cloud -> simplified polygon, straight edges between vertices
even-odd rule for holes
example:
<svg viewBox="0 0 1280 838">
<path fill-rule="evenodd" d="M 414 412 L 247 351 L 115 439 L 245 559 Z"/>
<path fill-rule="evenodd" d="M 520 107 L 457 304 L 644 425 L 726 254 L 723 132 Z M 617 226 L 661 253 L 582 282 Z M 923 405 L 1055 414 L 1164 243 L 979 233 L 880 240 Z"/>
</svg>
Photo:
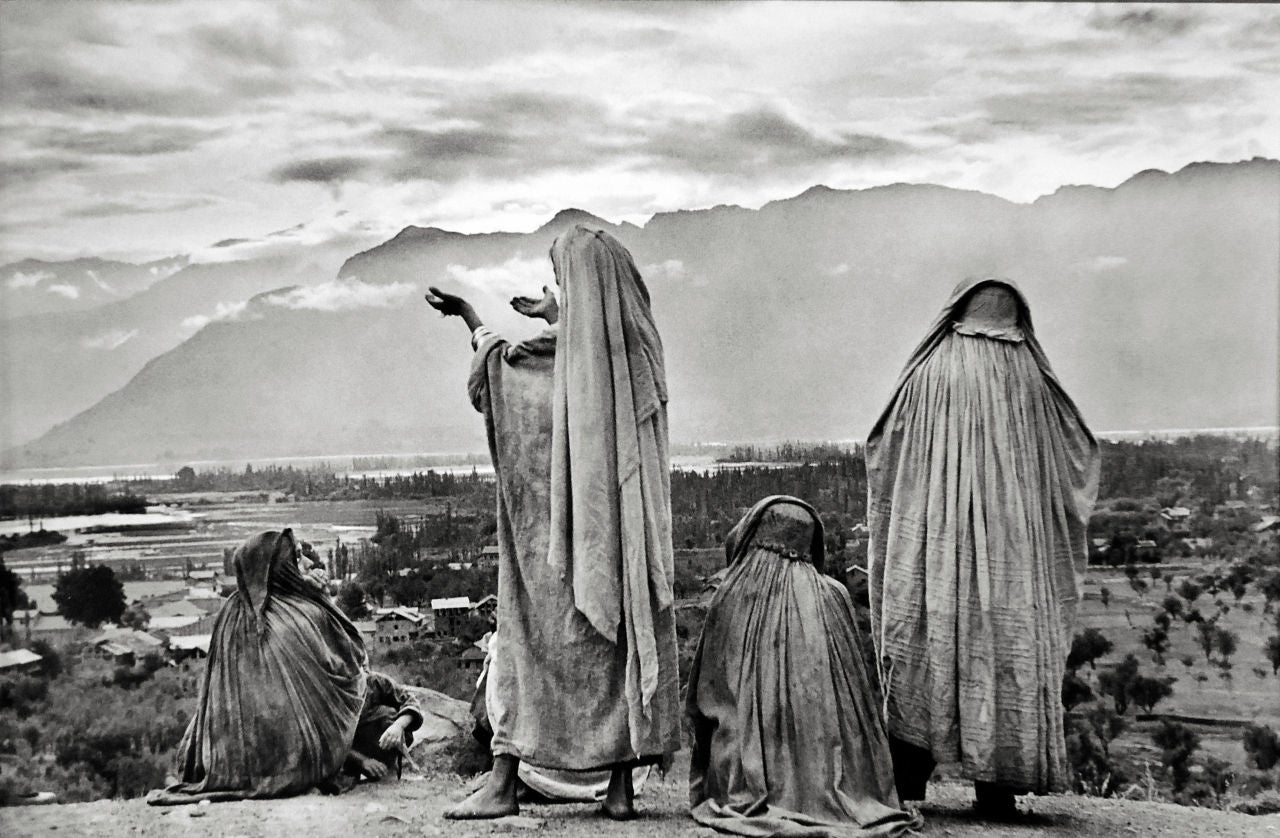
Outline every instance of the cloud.
<svg viewBox="0 0 1280 838">
<path fill-rule="evenodd" d="M 1109 271 L 1127 264 L 1129 260 L 1125 257 L 1119 256 L 1098 255 L 1089 264 L 1090 269 L 1095 272 L 1102 272 Z"/>
<path fill-rule="evenodd" d="M 311 310 L 331 312 L 368 308 L 388 308 L 417 289 L 410 283 L 393 283 L 385 285 L 375 285 L 355 279 L 333 280 L 316 286 L 297 287 L 265 297 L 265 304 L 296 310 Z"/>
<path fill-rule="evenodd" d="M 458 264 L 450 264 L 445 268 L 449 281 L 465 288 L 496 297 L 507 298 L 512 296 L 534 294 L 539 288 L 546 286 L 554 290 L 555 280 L 554 271 L 548 256 L 531 257 L 518 255 L 502 263 L 474 268 Z"/>
<path fill-rule="evenodd" d="M 104 332 L 96 336 L 82 339 L 81 346 L 88 349 L 109 351 L 114 350 L 135 337 L 139 334 L 139 329 L 126 330 L 118 329 Z"/>
<path fill-rule="evenodd" d="M 1200 19 L 1197 14 L 1181 9 L 1175 10 L 1168 7 L 1161 8 L 1150 6 L 1143 8 L 1131 8 L 1121 11 L 1101 7 L 1095 10 L 1089 21 L 1090 26 L 1099 30 L 1148 37 L 1162 38 L 1184 34 L 1199 25 Z"/>
<path fill-rule="evenodd" d="M 80 295 L 79 289 L 73 285 L 60 283 L 46 286 L 45 291 L 59 295 L 71 300 L 79 299 Z"/>
<path fill-rule="evenodd" d="M 36 286 L 43 281 L 55 278 L 55 274 L 51 272 L 38 270 L 30 273 L 26 273 L 16 270 L 7 283 L 8 287 L 12 289 L 18 289 L 31 288 Z"/>
<path fill-rule="evenodd" d="M 38 153 L 23 157 L 0 159 L 0 183 L 12 185 L 39 180 L 49 176 L 74 172 L 84 169 L 87 164 L 83 160 L 68 156 Z"/>
<path fill-rule="evenodd" d="M 237 319 L 247 307 L 247 302 L 242 301 L 238 302 L 218 302 L 212 315 L 196 315 L 185 318 L 180 325 L 185 329 L 198 330 L 211 322 Z"/>
<path fill-rule="evenodd" d="M 226 202 L 210 196 L 194 195 L 173 195 L 136 192 L 123 194 L 111 200 L 93 203 L 77 207 L 64 214 L 65 218 L 98 218 L 127 215 L 172 213 L 218 205 Z"/>
<path fill-rule="evenodd" d="M 222 135 L 222 130 L 195 126 L 160 123 L 150 123 L 122 129 L 69 130 L 65 127 L 47 130 L 31 141 L 47 148 L 57 149 L 89 155 L 141 156 L 173 153 L 192 150 L 204 142 Z"/>
<path fill-rule="evenodd" d="M 668 279 L 677 281 L 683 279 L 686 275 L 686 269 L 684 263 L 678 259 L 670 259 L 663 262 L 646 265 L 640 270 L 643 277 L 657 279 Z"/>
<path fill-rule="evenodd" d="M 355 157 L 341 156 L 337 157 L 312 158 L 280 165 L 271 172 L 271 179 L 279 183 L 294 181 L 328 184 L 348 180 L 367 170 L 370 164 L 368 160 Z"/>
<path fill-rule="evenodd" d="M 830 276 L 842 276 L 848 274 L 851 269 L 849 264 L 845 262 L 842 262 L 829 269 L 826 273 Z"/>
</svg>

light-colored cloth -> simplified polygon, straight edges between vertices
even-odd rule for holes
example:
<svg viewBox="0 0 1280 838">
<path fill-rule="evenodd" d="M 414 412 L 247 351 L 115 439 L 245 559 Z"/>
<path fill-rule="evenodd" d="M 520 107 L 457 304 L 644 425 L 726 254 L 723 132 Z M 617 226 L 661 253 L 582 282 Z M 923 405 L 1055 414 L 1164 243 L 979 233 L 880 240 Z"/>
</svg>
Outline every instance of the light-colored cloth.
<svg viewBox="0 0 1280 838">
<path fill-rule="evenodd" d="M 179 771 L 183 782 L 148 797 L 148 802 L 159 805 L 210 800 L 274 797 L 301 793 L 336 775 L 349 751 L 359 722 L 366 686 L 366 654 L 357 628 L 318 590 L 304 579 L 296 563 L 298 546 L 289 530 L 256 535 L 235 551 L 237 590 L 220 609 L 213 630 L 196 712 L 179 747 Z"/>
<path fill-rule="evenodd" d="M 587 771 L 574 771 L 536 766 L 522 760 L 517 769 L 518 779 L 533 792 L 552 802 L 598 802 L 605 799 L 612 772 L 609 768 Z M 495 648 L 491 634 L 486 636 L 486 656 L 471 704 L 472 714 L 478 725 L 492 733 L 491 716 L 502 716 L 506 714 L 505 704 L 517 697 L 505 695 L 489 687 L 489 675 Z M 632 769 L 633 792 L 640 795 L 652 769 L 652 765 L 643 765 Z M 481 775 L 476 784 L 477 788 L 482 786 L 487 775 Z"/>
<path fill-rule="evenodd" d="M 585 402 L 576 388 L 565 385 L 561 407 L 574 406 L 573 429 L 607 415 L 609 422 L 583 438 L 565 430 L 567 414 L 556 414 L 557 365 L 566 364 L 566 352 L 596 353 L 591 343 L 565 343 L 587 316 L 571 300 L 593 298 L 565 289 L 604 281 L 594 273 L 598 260 L 590 253 L 605 241 L 582 227 L 568 235 L 590 240 L 554 249 L 562 299 L 560 328 L 516 346 L 491 335 L 479 343 L 468 384 L 472 403 L 483 413 L 497 480 L 499 573 L 495 661 L 489 673 L 491 688 L 508 698 L 491 717 L 493 751 L 549 768 L 588 770 L 629 762 L 657 762 L 680 747 L 680 714 L 674 614 L 671 591 L 672 564 L 665 411 L 658 408 L 630 430 L 640 453 L 633 466 L 602 482 L 590 468 L 577 468 L 578 461 L 609 465 L 619 447 L 615 393 L 599 394 L 600 403 Z M 613 290 L 607 309 L 619 312 L 617 297 L 640 279 L 610 274 Z M 559 473 L 552 470 L 557 441 L 575 440 Z M 610 610 L 618 617 L 611 633 L 605 634 L 586 612 L 600 618 Z M 622 573 L 624 554 L 640 575 Z M 640 387 L 654 378 L 651 371 L 639 373 Z M 555 508 L 572 511 L 570 517 L 553 518 Z M 636 554 L 636 525 L 643 551 Z M 645 702 L 644 677 L 652 684 Z"/>
<path fill-rule="evenodd" d="M 650 310 L 648 293 L 628 251 L 611 235 L 579 225 L 558 237 L 550 250 L 560 293 L 559 343 L 555 359 L 552 430 L 549 562 L 571 578 L 574 605 L 602 637 L 626 650 L 625 688 L 633 747 L 638 753 L 664 714 L 652 705 L 668 701 L 657 692 L 679 690 L 659 656 L 675 653 L 675 635 L 656 624 L 653 616 L 673 609 L 674 554 L 671 538 L 670 486 L 666 404 L 667 398 L 662 345 Z"/>
<path fill-rule="evenodd" d="M 889 750 L 878 699 L 861 655 L 852 601 L 844 586 L 823 574 L 823 526 L 810 506 L 793 498 L 773 497 L 759 502 L 732 531 L 726 544 L 731 567 L 711 602 L 690 674 L 687 702 L 694 738 L 690 772 L 691 814 L 698 822 L 721 831 L 750 836 L 895 836 L 919 825 L 918 817 L 898 809 Z"/>
<path fill-rule="evenodd" d="M 1059 692 L 1078 602 L 1078 574 L 1086 560 L 1086 524 L 1097 492 L 1098 454 L 1096 442 L 1050 368 L 1035 335 L 1026 302 L 1015 286 L 1004 280 L 970 280 L 959 285 L 909 361 L 866 445 L 869 488 L 869 569 L 873 632 L 879 659 L 890 735 L 930 751 L 938 762 L 960 761 L 965 777 L 1022 791 L 1063 790 L 1069 783 Z M 992 283 L 1007 288 L 1017 298 L 1017 326 L 957 321 L 972 290 Z"/>
</svg>

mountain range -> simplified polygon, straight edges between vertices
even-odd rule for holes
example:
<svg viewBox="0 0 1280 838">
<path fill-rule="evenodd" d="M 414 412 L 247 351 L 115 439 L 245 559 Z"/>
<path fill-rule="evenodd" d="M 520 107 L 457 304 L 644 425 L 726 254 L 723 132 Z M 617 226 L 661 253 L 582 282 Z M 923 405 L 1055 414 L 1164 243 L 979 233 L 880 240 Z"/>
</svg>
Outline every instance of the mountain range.
<svg viewBox="0 0 1280 838">
<path fill-rule="evenodd" d="M 535 232 L 468 234 L 412 225 L 323 275 L 299 254 L 206 264 L 174 259 L 135 268 L 151 277 L 129 296 L 58 309 L 10 306 L 2 323 L 4 413 L 12 444 L 3 456 L 9 467 L 483 449 L 482 425 L 464 395 L 470 351 L 462 324 L 435 316 L 421 299 L 428 284 L 471 296 L 484 319 L 514 338 L 537 330 L 509 310 L 506 300 L 554 282 L 547 252 L 555 235 L 577 223 L 609 229 L 631 250 L 649 286 L 666 348 L 673 442 L 863 438 L 883 405 L 906 358 L 956 283 L 971 274 L 1012 277 L 1028 296 L 1038 334 L 1059 376 L 1095 430 L 1277 425 L 1280 329 L 1280 161 L 1257 158 L 1237 163 L 1196 163 L 1176 172 L 1144 171 L 1113 188 L 1066 186 L 1029 204 L 933 185 L 898 184 L 861 190 L 813 189 L 754 209 L 731 206 L 657 214 L 641 226 L 608 222 L 581 210 L 564 210 Z M 29 280 L 35 271 L 67 276 L 86 267 L 30 262 L 0 267 L 0 283 L 30 289 L 58 279 Z"/>
</svg>

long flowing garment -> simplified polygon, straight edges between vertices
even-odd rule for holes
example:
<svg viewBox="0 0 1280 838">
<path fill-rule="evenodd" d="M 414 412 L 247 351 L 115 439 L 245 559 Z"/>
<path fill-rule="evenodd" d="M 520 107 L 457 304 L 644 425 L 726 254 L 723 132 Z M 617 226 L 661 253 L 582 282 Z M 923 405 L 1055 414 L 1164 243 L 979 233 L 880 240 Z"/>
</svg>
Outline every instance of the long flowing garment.
<svg viewBox="0 0 1280 838">
<path fill-rule="evenodd" d="M 349 751 L 359 722 L 365 688 L 366 653 L 357 629 L 321 592 L 304 580 L 296 565 L 297 545 L 289 529 L 282 533 L 268 532 L 251 538 L 234 554 L 238 589 L 223 606 L 215 621 L 197 708 L 179 748 L 180 783 L 148 798 L 152 804 L 190 803 L 201 799 L 224 800 L 283 796 L 301 793 L 336 775 Z"/>
<path fill-rule="evenodd" d="M 626 762 L 659 762 L 680 747 L 680 713 L 674 613 L 665 387 L 661 347 L 649 310 L 647 293 L 627 251 L 608 234 L 579 227 L 558 238 L 551 251 L 561 295 L 561 320 L 554 331 L 516 346 L 481 331 L 468 387 L 473 405 L 483 413 L 497 480 L 498 604 L 490 687 L 506 697 L 491 718 L 493 751 L 549 768 L 589 770 Z"/>
<path fill-rule="evenodd" d="M 726 545 L 731 565 L 710 606 L 689 677 L 687 705 L 694 736 L 690 773 L 691 814 L 698 822 L 721 831 L 750 836 L 896 836 L 919 824 L 919 818 L 898 809 L 889 750 L 878 700 L 860 652 L 852 601 L 845 587 L 823 574 L 823 526 L 810 506 L 793 498 L 773 497 L 759 502 L 732 531 Z"/>
<path fill-rule="evenodd" d="M 1086 558 L 1086 525 L 1097 491 L 1098 447 L 1076 408 L 1055 377 L 1034 334 L 1025 298 L 1005 279 L 961 282 L 905 368 L 890 402 L 868 439 L 870 589 L 873 627 L 891 737 L 930 752 L 937 762 L 961 762 L 964 777 L 1021 792 L 1061 791 L 1069 785 L 1060 690 L 1078 602 L 1078 576 Z M 956 320 L 971 293 L 988 284 L 1008 289 L 1017 307 L 1017 325 L 1007 329 L 971 328 Z"/>
</svg>

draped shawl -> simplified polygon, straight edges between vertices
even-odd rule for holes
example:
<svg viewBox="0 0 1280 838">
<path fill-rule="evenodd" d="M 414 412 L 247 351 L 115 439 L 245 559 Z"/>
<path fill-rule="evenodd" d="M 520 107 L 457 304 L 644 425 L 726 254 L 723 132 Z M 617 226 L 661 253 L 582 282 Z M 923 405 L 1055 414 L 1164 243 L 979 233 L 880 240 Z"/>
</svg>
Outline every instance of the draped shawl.
<svg viewBox="0 0 1280 838">
<path fill-rule="evenodd" d="M 301 793 L 336 774 L 350 750 L 364 699 L 366 654 L 357 628 L 319 591 L 305 580 L 295 564 L 298 546 L 290 530 L 251 536 L 234 554 L 238 590 L 223 604 L 215 621 L 196 711 L 179 746 L 179 771 L 182 782 L 148 798 L 152 804 L 190 803 L 202 799 L 224 800 L 282 796 Z"/>
<path fill-rule="evenodd" d="M 1026 297 L 1007 279 L 975 279 L 960 283 L 910 358 L 867 442 L 870 540 L 869 563 L 873 634 L 879 657 L 890 735 L 931 751 L 938 761 L 961 761 L 965 776 L 1026 791 L 1057 790 L 1067 785 L 1059 689 L 1078 602 L 1078 576 L 1086 557 L 1086 526 L 1098 486 L 1098 445 L 1052 370 L 1034 332 Z M 1003 285 L 1018 298 L 1018 328 L 1004 332 L 953 326 L 971 292 L 986 284 Z"/>
<path fill-rule="evenodd" d="M 667 393 L 662 344 L 650 309 L 648 292 L 628 251 L 609 233 L 578 226 L 557 238 L 550 253 L 560 291 L 560 322 L 553 381 L 549 561 L 570 579 L 574 605 L 605 640 L 625 646 L 627 657 L 625 691 L 632 719 L 632 736 L 638 750 L 652 721 L 651 704 L 659 685 L 659 643 L 674 642 L 656 632 L 653 613 L 673 606 L 674 559 L 671 538 L 670 485 L 666 414 Z"/>
<path fill-rule="evenodd" d="M 694 737 L 690 771 L 691 815 L 696 821 L 721 831 L 748 836 L 897 836 L 920 824 L 917 817 L 898 809 L 888 745 L 877 698 L 858 647 L 859 635 L 847 589 L 823 574 L 823 526 L 812 506 L 794 498 L 774 495 L 757 503 L 730 533 L 725 545 L 731 568 L 712 600 L 690 672 L 687 705 Z"/>
</svg>

